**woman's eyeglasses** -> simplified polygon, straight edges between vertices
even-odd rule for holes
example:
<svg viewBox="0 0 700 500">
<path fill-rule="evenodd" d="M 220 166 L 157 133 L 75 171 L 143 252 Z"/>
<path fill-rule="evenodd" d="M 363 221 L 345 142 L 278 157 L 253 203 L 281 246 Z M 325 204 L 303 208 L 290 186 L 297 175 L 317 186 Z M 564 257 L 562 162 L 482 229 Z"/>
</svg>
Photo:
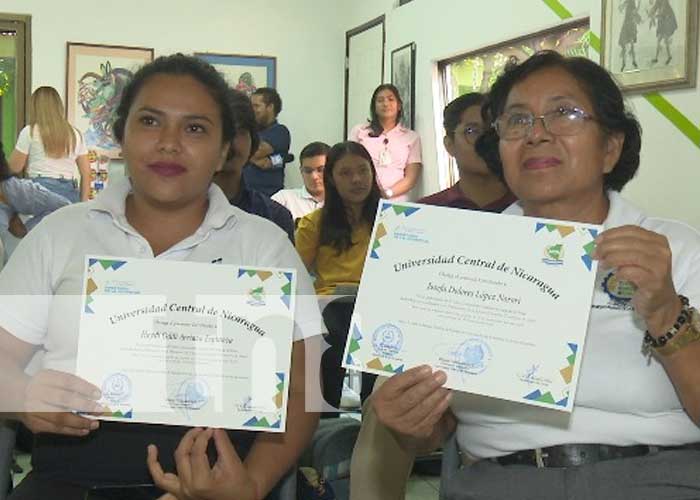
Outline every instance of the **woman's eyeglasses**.
<svg viewBox="0 0 700 500">
<path fill-rule="evenodd" d="M 524 138 L 531 133 L 537 120 L 541 120 L 545 129 L 551 134 L 561 136 L 576 135 L 581 131 L 586 121 L 595 120 L 593 116 L 576 107 L 561 107 L 539 116 L 534 115 L 528 112 L 514 112 L 503 114 L 492 125 L 502 140 L 516 140 Z"/>
</svg>

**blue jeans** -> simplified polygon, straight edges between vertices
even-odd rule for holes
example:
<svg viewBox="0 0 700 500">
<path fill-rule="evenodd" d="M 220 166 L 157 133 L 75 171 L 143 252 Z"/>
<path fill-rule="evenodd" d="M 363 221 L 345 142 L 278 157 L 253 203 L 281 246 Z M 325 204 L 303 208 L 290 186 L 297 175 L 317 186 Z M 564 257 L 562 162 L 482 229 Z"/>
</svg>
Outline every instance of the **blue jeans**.
<svg viewBox="0 0 700 500">
<path fill-rule="evenodd" d="M 63 196 L 73 203 L 76 203 L 80 201 L 80 193 L 74 181 L 69 179 L 57 179 L 48 177 L 38 176 L 31 179 L 36 183 L 55 193 Z"/>
</svg>

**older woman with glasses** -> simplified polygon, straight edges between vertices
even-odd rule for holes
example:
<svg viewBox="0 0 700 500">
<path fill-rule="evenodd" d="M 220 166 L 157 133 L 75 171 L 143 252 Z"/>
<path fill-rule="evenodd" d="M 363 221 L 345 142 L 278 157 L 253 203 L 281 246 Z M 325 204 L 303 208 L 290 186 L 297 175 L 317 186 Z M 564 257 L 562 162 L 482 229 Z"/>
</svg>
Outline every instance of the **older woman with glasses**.
<svg viewBox="0 0 700 500">
<path fill-rule="evenodd" d="M 424 450 L 438 447 L 455 429 L 460 450 L 473 462 L 458 473 L 444 496 L 449 499 L 524 498 L 551 499 L 671 499 L 700 497 L 700 428 L 700 316 L 695 308 L 700 302 L 700 235 L 681 223 L 649 217 L 624 200 L 618 193 L 638 170 L 641 132 L 637 120 L 625 110 L 622 95 L 608 72 L 585 58 L 566 58 L 554 52 L 541 52 L 515 67 L 510 65 L 494 85 L 483 114 L 494 126 L 477 141 L 477 150 L 496 174 L 501 175 L 519 200 L 506 213 L 604 225 L 594 254 L 599 264 L 575 407 L 570 417 L 537 408 L 444 389 L 445 373 L 421 366 L 394 377 L 376 391 L 372 398 L 379 420 L 391 429 L 405 449 Z"/>
</svg>

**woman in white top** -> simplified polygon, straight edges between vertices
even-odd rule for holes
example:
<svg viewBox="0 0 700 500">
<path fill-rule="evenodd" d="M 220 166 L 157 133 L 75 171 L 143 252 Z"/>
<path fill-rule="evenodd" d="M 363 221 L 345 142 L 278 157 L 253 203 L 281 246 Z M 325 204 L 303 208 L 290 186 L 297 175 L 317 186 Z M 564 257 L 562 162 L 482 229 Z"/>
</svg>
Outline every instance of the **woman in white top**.
<svg viewBox="0 0 700 500">
<path fill-rule="evenodd" d="M 401 123 L 403 104 L 398 89 L 392 84 L 381 84 L 373 93 L 370 105 L 370 123 L 355 125 L 349 135 L 349 140 L 361 143 L 369 152 L 372 157 L 377 173 L 379 183 L 386 197 L 398 201 L 406 200 L 408 192 L 414 187 L 420 174 L 421 160 L 421 145 L 419 136 L 416 132 L 405 127 Z"/>
<path fill-rule="evenodd" d="M 19 173 L 26 167 L 28 176 L 38 183 L 50 190 L 67 198 L 72 202 L 84 201 L 88 199 L 90 184 L 90 169 L 87 151 L 81 135 L 65 118 L 64 106 L 58 93 L 53 87 L 42 86 L 38 88 L 32 95 L 30 103 L 30 124 L 20 132 L 15 148 L 9 159 L 10 170 L 14 173 Z M 76 174 L 76 165 L 79 176 L 79 183 Z"/>
</svg>

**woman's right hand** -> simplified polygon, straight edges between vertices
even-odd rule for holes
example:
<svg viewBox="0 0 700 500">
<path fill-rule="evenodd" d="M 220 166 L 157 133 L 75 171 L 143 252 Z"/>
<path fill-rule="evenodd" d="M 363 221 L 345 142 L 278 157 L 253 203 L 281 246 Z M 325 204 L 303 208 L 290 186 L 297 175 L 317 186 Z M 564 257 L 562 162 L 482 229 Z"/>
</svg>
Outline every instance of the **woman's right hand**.
<svg viewBox="0 0 700 500">
<path fill-rule="evenodd" d="M 19 418 L 33 433 L 51 433 L 75 436 L 84 436 L 99 427 L 99 422 L 74 413 L 75 412 L 98 415 L 106 410 L 95 402 L 102 396 L 99 388 L 76 376 L 68 373 L 52 370 L 41 370 L 28 381 L 25 391 L 24 411 Z"/>
<path fill-rule="evenodd" d="M 443 387 L 447 378 L 443 371 L 434 371 L 428 366 L 418 366 L 399 374 L 394 375 L 372 394 L 371 399 L 378 420 L 396 434 L 402 446 L 417 449 L 428 447 L 433 440 L 437 438 L 438 425 L 446 414 L 452 393 Z"/>
</svg>

